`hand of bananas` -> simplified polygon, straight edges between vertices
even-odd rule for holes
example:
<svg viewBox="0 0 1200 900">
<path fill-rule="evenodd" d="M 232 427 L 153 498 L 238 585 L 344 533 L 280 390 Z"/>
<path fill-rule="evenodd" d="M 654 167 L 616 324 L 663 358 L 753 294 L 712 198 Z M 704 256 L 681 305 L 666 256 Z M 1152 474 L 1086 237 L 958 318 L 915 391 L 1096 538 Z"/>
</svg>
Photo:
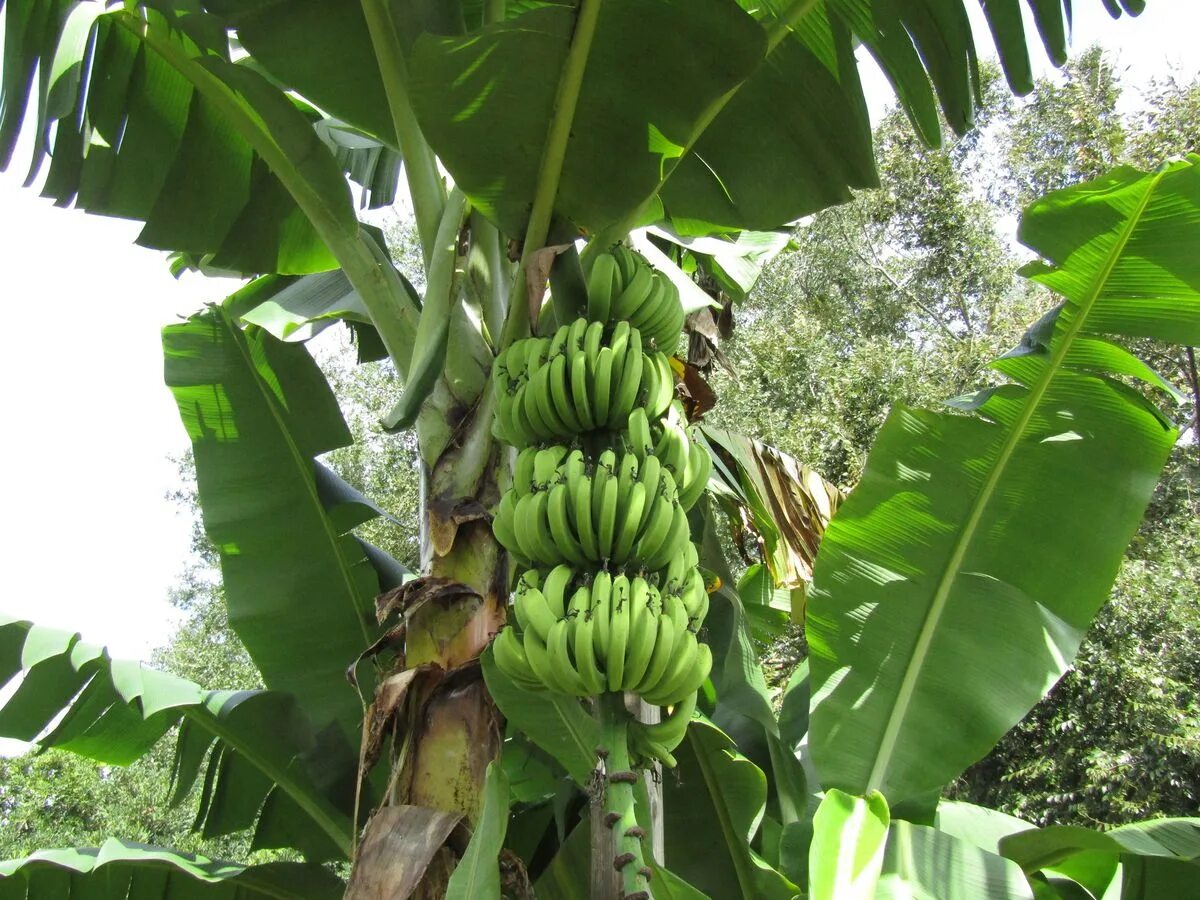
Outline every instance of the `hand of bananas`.
<svg viewBox="0 0 1200 900">
<path fill-rule="evenodd" d="M 497 357 L 492 371 L 498 401 L 494 432 L 498 438 L 518 448 L 553 439 L 570 439 L 587 432 L 622 428 L 636 404 L 655 417 L 665 413 L 674 395 L 674 378 L 666 354 L 644 348 L 640 332 L 624 321 L 617 323 L 606 340 L 604 324 L 582 318 L 559 328 L 553 337 L 532 337 L 517 341 Z"/>
<path fill-rule="evenodd" d="M 681 408 L 675 401 L 675 377 L 667 357 L 677 345 L 684 317 L 675 286 L 622 246 L 597 257 L 588 280 L 587 316 L 558 328 L 552 337 L 533 337 L 515 342 L 497 357 L 492 375 L 498 400 L 494 433 L 518 449 L 512 488 L 504 493 L 492 523 L 495 536 L 525 570 L 515 590 L 514 607 L 518 628 L 504 627 L 493 644 L 498 667 L 524 688 L 585 697 L 630 691 L 657 705 L 677 708 L 661 724 L 630 729 L 631 748 L 639 760 L 659 759 L 673 766 L 671 751 L 679 743 L 694 709 L 696 692 L 711 671 L 711 650 L 696 639 L 710 603 L 685 514 L 705 489 L 712 465 L 707 451 L 689 438 Z"/>
<path fill-rule="evenodd" d="M 702 579 L 694 565 L 682 585 L 661 591 L 643 576 L 611 575 L 603 569 L 588 583 L 567 565 L 555 566 L 542 581 L 535 570 L 527 571 L 519 581 L 514 604 L 521 635 L 511 628 L 503 629 L 493 645 L 496 662 L 507 675 L 526 688 L 586 697 L 610 691 L 635 692 L 656 705 L 671 706 L 691 697 L 710 673 L 712 658 L 708 646 L 697 641 L 696 631 L 709 602 Z"/>
</svg>

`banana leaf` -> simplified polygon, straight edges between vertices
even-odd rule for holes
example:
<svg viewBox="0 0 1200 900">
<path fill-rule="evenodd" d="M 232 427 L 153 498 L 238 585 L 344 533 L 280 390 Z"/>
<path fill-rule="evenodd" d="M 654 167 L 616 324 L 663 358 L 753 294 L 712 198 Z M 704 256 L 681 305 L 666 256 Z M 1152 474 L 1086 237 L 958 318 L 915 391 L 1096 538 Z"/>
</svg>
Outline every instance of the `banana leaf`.
<svg viewBox="0 0 1200 900">
<path fill-rule="evenodd" d="M 344 884 L 332 874 L 318 865 L 283 862 L 246 866 L 124 841 L 111 838 L 100 847 L 41 850 L 24 858 L 0 862 L 0 900 L 60 900 L 67 897 L 85 897 L 96 900 L 191 900 L 195 898 L 218 898 L 222 900 L 249 900 L 260 898 L 304 897 L 313 900 L 335 900 L 343 895 Z"/>
<path fill-rule="evenodd" d="M 0 705 L 0 736 L 38 742 L 42 748 L 58 748 L 109 764 L 126 765 L 142 757 L 178 724 L 179 734 L 173 766 L 173 804 L 187 798 L 202 769 L 205 773 L 196 826 L 208 837 L 255 827 L 255 847 L 295 847 L 314 860 L 348 857 L 352 832 L 347 806 L 352 794 L 357 759 L 347 746 L 324 742 L 290 695 L 272 691 L 211 691 L 139 663 L 111 659 L 104 648 L 82 641 L 79 635 L 0 617 L 0 684 L 19 677 L 10 696 Z"/>
<path fill-rule="evenodd" d="M 1013 382 L 958 400 L 952 413 L 899 408 L 890 414 L 872 450 L 861 483 L 836 515 L 822 541 L 810 594 L 807 627 L 813 688 L 810 743 L 823 785 L 861 794 L 878 788 L 893 805 L 939 788 L 980 757 L 1040 699 L 1064 672 L 1108 591 L 1177 433 L 1145 392 L 1123 379 L 1131 355 L 1105 337 L 1150 335 L 1165 341 L 1194 343 L 1200 331 L 1200 156 L 1145 174 L 1124 168 L 1089 183 L 1048 195 L 1025 212 L 1018 235 L 1044 259 L 1024 272 L 1062 295 L 1064 303 L 1030 330 L 1020 347 L 993 365 Z"/>
<path fill-rule="evenodd" d="M 164 331 L 167 382 L 174 395 L 194 452 L 200 503 L 207 533 L 219 550 L 230 622 L 258 666 L 268 687 L 293 693 L 320 732 L 335 723 L 348 746 L 357 746 L 361 713 L 359 698 L 344 678 L 345 669 L 377 638 L 372 599 L 381 591 L 381 570 L 373 553 L 349 531 L 371 512 L 341 491 L 322 491 L 313 457 L 350 443 L 351 437 L 327 382 L 303 345 L 280 342 L 255 325 L 241 331 L 223 308 L 212 308 Z"/>
</svg>

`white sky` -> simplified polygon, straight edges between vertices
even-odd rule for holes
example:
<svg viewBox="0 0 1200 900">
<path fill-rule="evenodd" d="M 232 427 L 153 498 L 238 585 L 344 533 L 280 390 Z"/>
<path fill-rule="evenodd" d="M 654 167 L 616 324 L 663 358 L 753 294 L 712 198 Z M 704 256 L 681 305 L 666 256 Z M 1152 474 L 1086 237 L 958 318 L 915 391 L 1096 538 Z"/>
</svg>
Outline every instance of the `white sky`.
<svg viewBox="0 0 1200 900">
<path fill-rule="evenodd" d="M 228 285 L 196 279 L 177 283 L 169 276 L 163 255 L 132 246 L 138 225 L 56 209 L 20 184 L 25 156 L 20 153 L 10 172 L 0 174 L 0 294 L 10 312 L 10 335 L 0 356 L 0 377 L 5 385 L 4 436 L 0 443 L 0 469 L 6 477 L 7 513 L 0 522 L 0 610 L 25 618 L 82 631 L 88 639 L 109 645 L 114 656 L 139 657 L 168 638 L 173 622 L 165 593 L 187 558 L 188 524 L 163 497 L 176 480 L 167 456 L 187 447 L 170 394 L 162 384 L 160 326 L 228 293 Z M 1130 85 L 1175 71 L 1188 79 L 1200 66 L 1193 44 L 1200 31 L 1200 5 L 1186 0 L 1153 0 L 1140 19 L 1112 22 L 1097 0 L 1076 0 L 1075 47 L 1098 41 L 1115 52 Z M 877 73 L 863 72 L 874 109 L 891 97 Z M 1038 47 L 1034 55 L 1042 73 L 1050 71 Z"/>
</svg>

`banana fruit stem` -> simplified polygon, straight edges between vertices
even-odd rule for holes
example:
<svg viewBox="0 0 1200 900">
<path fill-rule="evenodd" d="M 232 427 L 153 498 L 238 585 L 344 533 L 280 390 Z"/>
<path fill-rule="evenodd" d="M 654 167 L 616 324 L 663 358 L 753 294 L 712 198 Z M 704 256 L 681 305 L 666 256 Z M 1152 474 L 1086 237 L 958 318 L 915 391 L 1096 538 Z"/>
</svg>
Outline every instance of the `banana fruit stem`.
<svg viewBox="0 0 1200 900">
<path fill-rule="evenodd" d="M 652 897 L 649 887 L 651 870 L 647 867 L 643 857 L 643 840 L 646 834 L 638 825 L 635 812 L 634 789 L 641 777 L 631 769 L 627 735 L 629 716 L 620 693 L 607 693 L 597 697 L 597 715 L 600 726 L 600 745 L 597 749 L 599 757 L 597 770 L 603 805 L 602 827 L 608 827 L 612 835 L 611 845 L 614 849 L 613 866 L 618 874 L 620 889 L 619 898 L 594 898 L 594 900 L 648 900 Z"/>
</svg>

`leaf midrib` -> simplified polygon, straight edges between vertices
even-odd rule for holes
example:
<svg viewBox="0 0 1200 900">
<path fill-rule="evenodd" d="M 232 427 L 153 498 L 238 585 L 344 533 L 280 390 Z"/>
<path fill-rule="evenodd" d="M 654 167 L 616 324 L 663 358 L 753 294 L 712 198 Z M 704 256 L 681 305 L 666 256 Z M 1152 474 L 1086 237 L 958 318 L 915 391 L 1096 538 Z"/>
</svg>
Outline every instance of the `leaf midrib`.
<svg viewBox="0 0 1200 900">
<path fill-rule="evenodd" d="M 1097 298 L 1107 282 L 1145 211 L 1164 173 L 1159 171 L 1151 180 L 1142 199 L 1129 217 L 1122 232 L 1082 301 L 1074 304 L 1076 313 L 1047 362 L 1045 369 L 1027 396 L 1026 402 L 975 501 L 943 571 L 908 663 L 880 742 L 880 747 L 864 790 L 882 790 L 899 738 L 899 734 L 916 690 L 916 683 L 923 669 L 938 624 L 945 610 L 951 591 L 983 516 L 1024 434 L 1052 381 L 1059 371 L 1074 340 L 1082 330 Z"/>
</svg>

